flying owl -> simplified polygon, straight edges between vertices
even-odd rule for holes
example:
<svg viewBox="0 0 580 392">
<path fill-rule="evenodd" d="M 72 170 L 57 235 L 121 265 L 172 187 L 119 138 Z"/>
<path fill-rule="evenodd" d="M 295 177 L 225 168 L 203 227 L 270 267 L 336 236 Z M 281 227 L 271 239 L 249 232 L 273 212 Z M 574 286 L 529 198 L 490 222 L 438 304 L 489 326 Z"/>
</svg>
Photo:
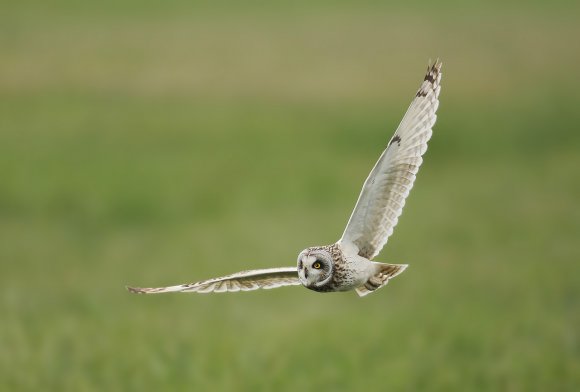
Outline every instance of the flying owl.
<svg viewBox="0 0 580 392">
<path fill-rule="evenodd" d="M 381 263 L 372 261 L 380 252 L 396 225 L 425 153 L 436 118 L 441 77 L 441 61 L 437 61 L 428 67 L 426 76 L 396 131 L 366 180 L 342 237 L 335 244 L 307 248 L 298 255 L 297 266 L 243 271 L 230 275 L 197 282 L 166 287 L 150 288 L 126 287 L 131 293 L 195 292 L 200 293 L 246 291 L 260 289 L 270 289 L 285 286 L 302 284 L 306 288 L 319 292 L 331 292 L 355 290 L 359 296 L 364 296 L 386 285 L 388 281 L 404 271 L 408 265 Z"/>
</svg>

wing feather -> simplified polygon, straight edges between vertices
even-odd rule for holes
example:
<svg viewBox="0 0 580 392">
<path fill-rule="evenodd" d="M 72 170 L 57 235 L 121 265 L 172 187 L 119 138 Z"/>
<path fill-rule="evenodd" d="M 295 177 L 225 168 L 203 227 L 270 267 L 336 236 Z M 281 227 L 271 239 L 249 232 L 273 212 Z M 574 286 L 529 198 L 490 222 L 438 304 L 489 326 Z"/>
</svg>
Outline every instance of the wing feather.
<svg viewBox="0 0 580 392">
<path fill-rule="evenodd" d="M 379 253 L 392 233 L 405 204 L 405 200 L 413 185 L 419 168 L 423 161 L 422 156 L 427 151 L 427 143 L 432 135 L 432 128 L 436 120 L 436 113 L 439 103 L 438 98 L 440 90 L 441 70 L 441 62 L 437 61 L 429 67 L 422 84 L 399 126 L 376 164 L 363 185 L 361 193 L 340 241 L 349 249 L 353 249 L 361 256 L 372 260 Z"/>
<path fill-rule="evenodd" d="M 259 289 L 269 289 L 291 285 L 299 285 L 300 283 L 296 267 L 286 267 L 282 268 L 275 268 L 243 271 L 233 274 L 225 276 L 192 283 L 173 286 L 152 288 L 147 288 L 127 287 L 128 291 L 134 293 L 145 294 L 175 292 L 191 292 L 206 293 L 217 292 L 215 293 L 228 292 L 247 291 Z"/>
</svg>

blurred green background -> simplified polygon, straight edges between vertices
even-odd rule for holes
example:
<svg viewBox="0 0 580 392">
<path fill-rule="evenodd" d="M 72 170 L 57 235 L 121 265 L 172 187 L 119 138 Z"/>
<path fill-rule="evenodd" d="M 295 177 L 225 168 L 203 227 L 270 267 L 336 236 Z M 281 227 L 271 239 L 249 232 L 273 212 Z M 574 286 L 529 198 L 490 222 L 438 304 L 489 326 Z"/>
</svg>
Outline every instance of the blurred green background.
<svg viewBox="0 0 580 392">
<path fill-rule="evenodd" d="M 570 2 L 468 2 L 447 1 L 392 4 L 377 2 L 275 2 L 99 1 L 3 2 L 0 23 L 0 385 L 2 391 L 224 390 L 241 391 L 352 390 L 573 391 L 580 387 L 580 158 L 579 7 Z M 364 179 L 397 126 L 422 79 L 429 58 L 444 60 L 440 115 L 425 161 L 400 223 L 378 260 L 412 264 L 405 274 L 377 293 L 360 300 L 354 293 L 319 294 L 297 287 L 237 294 L 137 296 L 126 293 L 125 284 L 149 286 L 182 283 L 251 268 L 294 265 L 298 253 L 307 246 L 332 243 L 341 235 Z"/>
</svg>

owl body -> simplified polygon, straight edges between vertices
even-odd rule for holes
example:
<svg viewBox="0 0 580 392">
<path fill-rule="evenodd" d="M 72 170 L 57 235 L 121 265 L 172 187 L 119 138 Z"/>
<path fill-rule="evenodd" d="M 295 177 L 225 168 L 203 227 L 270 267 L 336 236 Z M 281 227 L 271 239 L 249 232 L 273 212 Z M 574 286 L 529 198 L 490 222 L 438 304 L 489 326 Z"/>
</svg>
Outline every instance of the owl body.
<svg viewBox="0 0 580 392">
<path fill-rule="evenodd" d="M 298 257 L 297 269 L 300 282 L 304 287 L 317 292 L 334 292 L 356 290 L 361 296 L 369 293 L 387 284 L 388 280 L 403 272 L 407 265 L 381 263 L 373 262 L 357 254 L 352 247 L 338 242 L 331 245 L 316 247 L 310 247 L 301 252 Z"/>
<path fill-rule="evenodd" d="M 355 254 L 349 255 L 344 251 L 339 243 L 330 245 L 307 248 L 299 254 L 297 268 L 300 281 L 305 287 L 311 290 L 319 292 L 349 291 L 364 284 L 368 279 L 376 273 L 376 266 L 370 261 Z"/>
</svg>

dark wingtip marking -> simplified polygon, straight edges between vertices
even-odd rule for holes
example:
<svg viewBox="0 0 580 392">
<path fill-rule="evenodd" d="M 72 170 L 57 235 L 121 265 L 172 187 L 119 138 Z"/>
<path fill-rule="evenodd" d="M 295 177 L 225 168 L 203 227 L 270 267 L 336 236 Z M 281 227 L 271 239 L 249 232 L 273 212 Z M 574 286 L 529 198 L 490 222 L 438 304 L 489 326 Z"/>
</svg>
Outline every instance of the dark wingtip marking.
<svg viewBox="0 0 580 392">
<path fill-rule="evenodd" d="M 141 288 L 135 287 L 126 286 L 127 291 L 131 292 L 129 293 L 140 294 L 145 294 L 146 292 L 145 290 Z"/>
<path fill-rule="evenodd" d="M 427 75 L 432 74 L 434 75 L 439 74 L 442 66 L 442 63 L 440 59 L 437 59 L 435 62 L 427 67 Z M 425 80 L 427 80 L 427 76 L 426 76 Z"/>
<path fill-rule="evenodd" d="M 442 63 L 438 58 L 435 62 L 427 67 L 427 72 L 423 80 L 426 81 L 433 85 L 436 83 L 437 77 L 440 73 Z M 427 96 L 428 92 L 430 91 L 431 87 L 424 88 L 423 86 L 416 92 L 416 97 L 423 97 Z"/>
</svg>

